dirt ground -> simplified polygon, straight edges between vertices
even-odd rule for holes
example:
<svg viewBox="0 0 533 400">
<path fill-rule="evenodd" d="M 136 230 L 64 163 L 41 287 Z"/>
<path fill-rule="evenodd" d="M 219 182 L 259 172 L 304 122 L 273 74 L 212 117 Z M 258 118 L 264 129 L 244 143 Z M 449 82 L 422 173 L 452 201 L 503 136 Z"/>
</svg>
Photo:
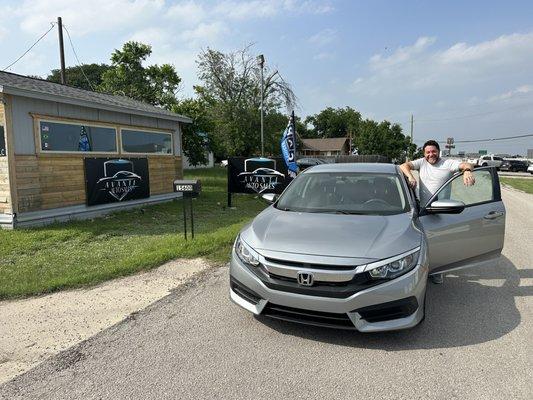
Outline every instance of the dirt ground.
<svg viewBox="0 0 533 400">
<path fill-rule="evenodd" d="M 76 344 L 121 321 L 167 295 L 173 290 L 182 285 L 196 275 L 213 267 L 202 259 L 178 259 L 165 264 L 154 270 L 131 276 L 110 281 L 94 287 L 59 292 L 44 296 L 18 300 L 0 302 L 0 384 L 8 381 L 54 355 Z"/>
</svg>

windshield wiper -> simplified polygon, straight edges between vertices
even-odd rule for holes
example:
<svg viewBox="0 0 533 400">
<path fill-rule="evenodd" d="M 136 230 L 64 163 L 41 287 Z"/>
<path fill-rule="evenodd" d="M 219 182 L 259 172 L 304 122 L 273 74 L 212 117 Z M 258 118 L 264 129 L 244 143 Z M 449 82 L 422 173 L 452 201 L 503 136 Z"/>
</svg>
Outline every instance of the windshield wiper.
<svg viewBox="0 0 533 400">
<path fill-rule="evenodd" d="M 318 210 L 314 211 L 309 211 L 307 212 L 318 213 L 325 213 L 334 214 L 353 215 L 365 215 L 365 213 L 360 212 L 356 211 L 340 210 Z"/>
<path fill-rule="evenodd" d="M 283 211 L 296 211 L 292 209 L 287 207 L 282 208 L 276 207 L 274 208 L 276 208 Z"/>
</svg>

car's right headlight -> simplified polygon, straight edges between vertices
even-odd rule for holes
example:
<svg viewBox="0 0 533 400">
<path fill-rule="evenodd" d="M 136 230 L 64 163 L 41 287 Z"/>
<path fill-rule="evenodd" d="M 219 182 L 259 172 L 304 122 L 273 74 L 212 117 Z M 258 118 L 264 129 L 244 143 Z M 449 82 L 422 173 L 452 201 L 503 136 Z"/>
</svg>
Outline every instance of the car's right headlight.
<svg viewBox="0 0 533 400">
<path fill-rule="evenodd" d="M 258 253 L 254 250 L 241 239 L 240 234 L 236 240 L 234 246 L 235 251 L 238 257 L 245 263 L 252 266 L 256 266 L 259 265 L 259 257 Z"/>
<path fill-rule="evenodd" d="M 366 270 L 372 279 L 392 279 L 404 274 L 413 269 L 417 264 L 420 252 L 420 248 L 418 248 L 400 257 L 393 257 L 389 260 L 385 260 L 378 263 L 375 267 L 369 266 L 371 268 Z"/>
</svg>

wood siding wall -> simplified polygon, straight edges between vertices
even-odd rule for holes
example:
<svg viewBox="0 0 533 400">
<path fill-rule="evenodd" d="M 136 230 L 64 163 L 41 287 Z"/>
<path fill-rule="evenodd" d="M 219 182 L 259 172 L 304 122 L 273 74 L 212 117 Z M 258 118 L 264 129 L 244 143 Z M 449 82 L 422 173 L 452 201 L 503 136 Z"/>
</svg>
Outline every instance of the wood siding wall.
<svg viewBox="0 0 533 400">
<path fill-rule="evenodd" d="M 15 161 L 19 212 L 33 211 L 86 204 L 84 161 L 84 157 L 80 155 L 15 155 Z M 157 156 L 148 156 L 150 195 L 169 193 L 173 191 L 172 180 L 182 178 L 181 157 Z"/>
<path fill-rule="evenodd" d="M 0 214 L 5 213 L 10 214 L 12 211 L 9 180 L 8 157 L 6 156 L 0 156 Z M 0 101 L 0 126 L 4 126 L 4 139 L 6 135 L 5 111 L 4 104 Z"/>
</svg>

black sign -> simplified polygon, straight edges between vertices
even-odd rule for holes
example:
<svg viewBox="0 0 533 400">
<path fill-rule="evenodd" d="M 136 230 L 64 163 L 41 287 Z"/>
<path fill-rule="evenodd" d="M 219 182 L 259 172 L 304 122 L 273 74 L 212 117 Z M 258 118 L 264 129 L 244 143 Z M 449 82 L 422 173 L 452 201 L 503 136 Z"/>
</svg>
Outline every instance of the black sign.
<svg viewBox="0 0 533 400">
<path fill-rule="evenodd" d="M 180 192 L 188 196 L 196 197 L 200 194 L 201 190 L 201 180 L 174 180 L 174 192 Z"/>
<path fill-rule="evenodd" d="M 280 194 L 290 182 L 293 179 L 288 176 L 286 164 L 282 158 L 250 158 L 238 157 L 228 159 L 228 193 L 254 193 L 258 194 L 273 193 Z"/>
<path fill-rule="evenodd" d="M 6 147 L 5 138 L 4 127 L 0 125 L 0 157 L 6 156 L 7 155 L 7 151 Z"/>
<path fill-rule="evenodd" d="M 125 159 L 109 158 L 85 158 L 85 169 L 86 183 L 87 205 L 93 205 L 124 201 L 136 199 L 147 198 L 150 196 L 149 182 L 148 161 L 146 158 L 129 158 Z"/>
</svg>

